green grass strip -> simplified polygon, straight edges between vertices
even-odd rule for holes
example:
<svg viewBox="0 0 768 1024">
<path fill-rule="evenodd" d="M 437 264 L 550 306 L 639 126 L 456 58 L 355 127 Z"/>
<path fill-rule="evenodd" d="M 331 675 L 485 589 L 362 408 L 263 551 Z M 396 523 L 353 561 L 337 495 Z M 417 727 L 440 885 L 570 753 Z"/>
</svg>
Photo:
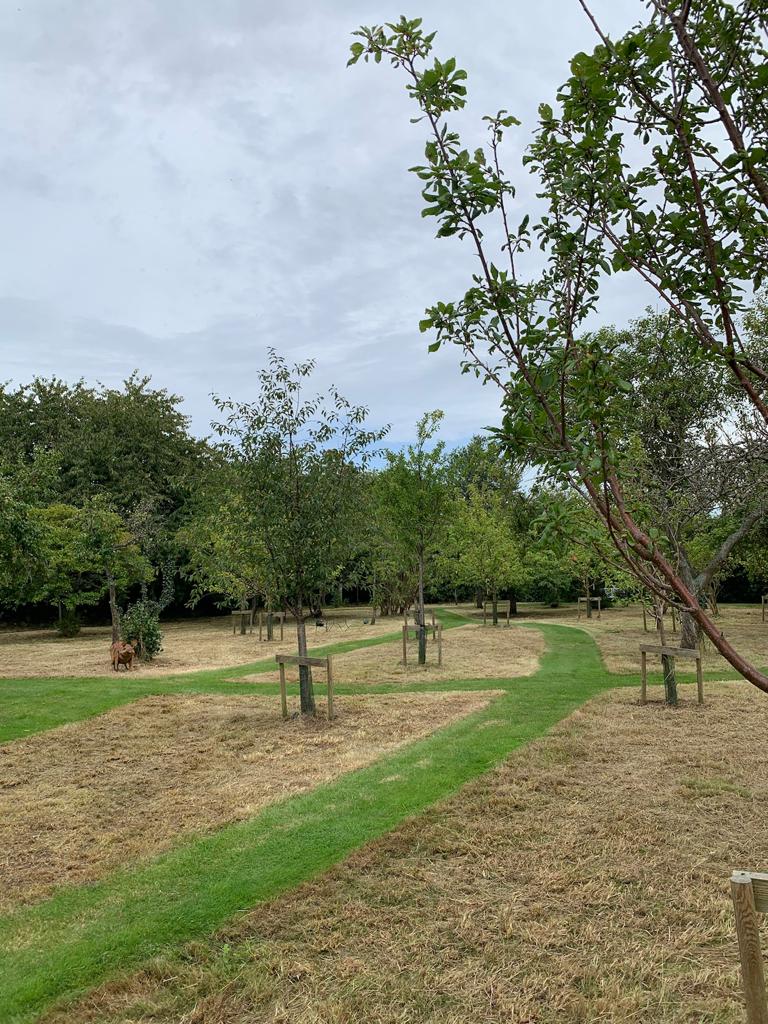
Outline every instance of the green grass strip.
<svg viewBox="0 0 768 1024">
<path fill-rule="evenodd" d="M 187 841 L 174 850 L 134 869 L 117 871 L 97 884 L 63 889 L 47 901 L 0 919 L 0 1019 L 5 1024 L 26 1024 L 54 1002 L 90 989 L 111 973 L 213 931 L 227 919 L 318 874 L 351 851 L 451 793 L 499 761 L 513 749 L 538 736 L 587 699 L 616 682 L 604 669 L 594 642 L 585 632 L 555 625 L 536 625 L 548 642 L 536 675 L 504 682 L 505 693 L 485 709 L 375 763 L 310 792 L 268 808 L 254 818 Z M 498 687 L 498 681 L 484 680 L 484 687 Z M 479 688 L 480 680 L 466 687 Z"/>
</svg>

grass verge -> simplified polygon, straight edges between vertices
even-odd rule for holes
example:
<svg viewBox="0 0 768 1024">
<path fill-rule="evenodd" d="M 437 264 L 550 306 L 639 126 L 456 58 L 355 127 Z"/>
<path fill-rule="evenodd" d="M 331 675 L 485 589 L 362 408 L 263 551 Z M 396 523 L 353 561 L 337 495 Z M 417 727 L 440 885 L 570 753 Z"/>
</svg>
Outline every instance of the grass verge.
<svg viewBox="0 0 768 1024">
<path fill-rule="evenodd" d="M 593 641 L 583 632 L 559 626 L 534 626 L 544 632 L 548 647 L 535 676 L 503 682 L 506 692 L 488 708 L 385 759 L 312 792 L 271 807 L 254 818 L 183 845 L 144 866 L 117 872 L 96 885 L 65 889 L 44 903 L 10 914 L 0 921 L 0 1020 L 5 1024 L 29 1022 L 54 1001 L 81 993 L 112 973 L 193 938 L 207 934 L 231 917 L 322 872 L 351 851 L 454 792 L 460 786 L 497 763 L 509 752 L 544 732 L 580 704 L 617 681 L 605 672 Z M 452 688 L 474 688 L 478 684 L 456 682 Z"/>
</svg>

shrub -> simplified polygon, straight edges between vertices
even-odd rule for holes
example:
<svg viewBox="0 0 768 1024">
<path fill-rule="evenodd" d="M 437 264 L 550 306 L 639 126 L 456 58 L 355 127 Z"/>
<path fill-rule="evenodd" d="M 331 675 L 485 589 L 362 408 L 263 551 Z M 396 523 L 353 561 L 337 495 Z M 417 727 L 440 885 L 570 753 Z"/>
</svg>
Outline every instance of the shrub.
<svg viewBox="0 0 768 1024">
<path fill-rule="evenodd" d="M 71 638 L 76 636 L 80 633 L 81 627 L 81 623 L 77 612 L 73 609 L 65 609 L 57 623 L 57 630 L 62 637 Z"/>
<path fill-rule="evenodd" d="M 122 639 L 132 644 L 138 657 L 148 662 L 162 650 L 162 635 L 157 608 L 155 602 L 145 601 L 139 601 L 129 607 L 123 615 L 121 622 L 121 629 Z"/>
</svg>

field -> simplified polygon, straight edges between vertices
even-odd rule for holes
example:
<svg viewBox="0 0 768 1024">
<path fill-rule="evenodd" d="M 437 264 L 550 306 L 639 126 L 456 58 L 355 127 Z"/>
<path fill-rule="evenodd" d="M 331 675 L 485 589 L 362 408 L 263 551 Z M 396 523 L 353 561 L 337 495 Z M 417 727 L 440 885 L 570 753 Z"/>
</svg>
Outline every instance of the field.
<svg viewBox="0 0 768 1024">
<path fill-rule="evenodd" d="M 566 624 L 587 630 L 597 643 L 609 671 L 616 673 L 639 672 L 639 643 L 657 643 L 654 623 L 649 611 L 647 618 L 649 632 L 644 632 L 642 610 L 640 605 L 607 609 L 599 619 L 596 612 L 588 620 L 583 610 L 580 619 L 575 605 L 565 605 L 554 609 L 536 605 L 521 604 L 519 610 L 522 621 Z M 762 623 L 760 606 L 722 605 L 716 621 L 720 629 L 736 648 L 760 666 L 768 666 L 768 622 Z M 731 671 L 727 664 L 707 642 L 704 649 L 703 667 L 709 671 Z M 455 609 L 475 620 L 482 620 L 482 612 L 469 605 L 462 605 Z M 671 613 L 664 618 L 668 641 L 676 642 L 680 635 L 672 632 Z"/>
<path fill-rule="evenodd" d="M 95 652 L 70 647 L 73 678 L 0 680 L 0 717 L 9 708 L 7 742 L 1 745 L 0 1022 L 247 1024 L 257 1021 L 300 1024 L 512 1022 L 526 1024 L 585 1021 L 732 1024 L 742 1019 L 728 876 L 735 867 L 764 868 L 768 836 L 761 809 L 768 790 L 764 747 L 768 714 L 766 697 L 709 662 L 706 706 L 696 707 L 690 684 L 682 683 L 680 709 L 665 709 L 656 685 L 647 708 L 637 705 L 635 647 L 644 634 L 638 610 L 606 610 L 601 621 L 576 621 L 575 609 L 530 608 L 509 628 L 482 627 L 469 607 L 438 611 L 444 626 L 444 666 L 400 666 L 399 619 L 377 626 L 374 635 L 359 621 L 310 638 L 315 648 L 334 651 L 338 721 L 281 720 L 271 649 L 233 633 L 225 620 L 174 626 L 177 651 L 215 636 L 223 661 L 196 672 L 89 677 L 83 668 Z M 723 609 L 725 631 L 748 631 L 755 610 Z M 24 687 L 43 715 L 13 718 Z M 761 636 L 759 610 L 750 642 L 760 660 Z M 322 671 L 317 674 L 318 704 L 324 710 Z"/>
<path fill-rule="evenodd" d="M 429 633 L 427 665 L 418 667 L 416 645 L 413 636 L 408 639 L 408 663 L 402 664 L 402 640 L 348 652 L 334 657 L 334 677 L 341 682 L 359 685 L 375 685 L 383 683 L 425 683 L 456 679 L 507 679 L 534 674 L 544 647 L 542 635 L 534 631 L 499 631 L 468 625 L 446 632 L 443 641 L 443 665 L 437 664 L 437 645 Z M 276 672 L 242 677 L 246 680 L 257 682 L 275 681 L 279 678 Z"/>
<path fill-rule="evenodd" d="M 734 865 L 751 865 L 767 839 L 761 808 L 768 793 L 768 768 L 763 752 L 768 716 L 765 699 L 742 685 L 717 688 L 705 710 L 682 714 L 655 707 L 641 713 L 626 690 L 605 693 L 449 801 L 353 856 L 322 878 L 253 912 L 212 941 L 187 947 L 179 957 L 157 959 L 140 971 L 105 986 L 65 1014 L 51 1017 L 56 1024 L 136 1021 L 245 1024 L 252 1021 L 331 1022 L 399 1022 L 579 1024 L 583 1022 L 742 1022 L 727 879 Z"/>
<path fill-rule="evenodd" d="M 91 719 L 52 730 L 0 748 L 0 847 L 0 912 L 16 904 L 36 901 L 60 885 L 93 881 L 122 863 L 156 855 L 182 837 L 254 816 L 263 807 L 350 771 L 488 704 L 490 695 L 459 693 L 353 696 L 344 701 L 336 722 L 280 719 L 274 697 L 203 695 L 146 698 Z"/>
<path fill-rule="evenodd" d="M 279 626 L 273 642 L 259 642 L 257 628 L 241 637 L 239 630 L 234 634 L 229 616 L 164 624 L 163 652 L 150 664 L 138 664 L 134 670 L 144 676 L 159 676 L 236 666 L 295 650 L 295 627 L 286 622 L 283 643 L 279 639 Z M 85 627 L 76 638 L 62 639 L 55 630 L 0 630 L 0 678 L 43 676 L 48 677 L 99 677 L 111 671 L 110 654 L 111 633 L 107 627 Z M 356 610 L 347 614 L 331 612 L 327 618 L 328 629 L 318 628 L 311 622 L 306 626 L 309 644 L 368 639 L 391 633 L 399 628 L 402 620 L 382 618 L 375 625 L 365 624 L 365 614 Z"/>
</svg>

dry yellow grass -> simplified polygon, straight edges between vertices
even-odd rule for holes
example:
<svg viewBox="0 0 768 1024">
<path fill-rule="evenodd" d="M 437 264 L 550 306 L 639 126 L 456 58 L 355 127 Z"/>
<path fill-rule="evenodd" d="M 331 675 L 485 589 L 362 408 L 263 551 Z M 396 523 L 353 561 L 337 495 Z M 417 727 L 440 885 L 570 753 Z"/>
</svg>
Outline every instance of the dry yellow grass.
<svg viewBox="0 0 768 1024">
<path fill-rule="evenodd" d="M 252 635 L 233 635 L 230 616 L 207 619 L 163 623 L 163 652 L 149 664 L 139 664 L 135 671 L 147 676 L 159 676 L 224 667 L 232 667 L 257 661 L 275 654 L 296 652 L 295 624 L 286 622 L 283 642 L 259 642 L 257 627 Z M 110 655 L 111 632 L 107 627 L 84 628 L 78 637 L 63 640 L 54 630 L 0 631 L 0 678 L 32 677 L 101 676 L 111 672 Z M 347 616 L 332 611 L 328 619 L 329 629 L 316 629 L 311 620 L 307 625 L 309 644 L 318 646 L 343 641 L 365 639 L 396 631 L 402 625 L 399 618 L 380 619 L 374 626 L 364 624 L 364 613 L 357 609 Z"/>
<path fill-rule="evenodd" d="M 250 817 L 267 804 L 303 791 L 360 766 L 455 719 L 487 705 L 492 693 L 458 693 L 346 696 L 336 702 L 337 717 L 331 725 L 326 720 L 280 719 L 278 698 L 215 695 L 150 697 L 93 718 L 0 746 L 0 910 L 46 896 L 55 885 L 91 881 L 116 866 L 158 853 L 183 835 L 210 830 L 229 821 Z"/>
<path fill-rule="evenodd" d="M 590 621 L 583 612 L 579 620 L 575 605 L 567 605 L 556 609 L 544 608 L 539 605 L 520 605 L 521 619 L 546 623 L 550 622 L 581 627 L 592 635 L 599 646 L 608 671 L 620 673 L 638 672 L 639 668 L 639 643 L 657 643 L 652 616 L 648 615 L 649 633 L 644 632 L 641 606 L 605 609 L 598 620 L 596 613 Z M 720 629 L 739 651 L 759 666 L 768 666 L 768 622 L 762 623 L 760 606 L 730 605 L 724 604 L 716 621 Z M 731 668 L 707 643 L 703 662 L 705 670 L 714 671 Z M 679 634 L 672 634 L 671 614 L 665 620 L 668 640 L 675 642 Z M 483 615 L 472 606 L 463 604 L 458 610 L 471 616 Z"/>
<path fill-rule="evenodd" d="M 742 1024 L 736 949 L 727 878 L 734 867 L 765 868 L 768 857 L 768 762 L 765 757 L 768 711 L 766 698 L 744 684 L 717 684 L 703 708 L 638 707 L 634 694 L 620 690 L 600 697 L 448 801 L 360 851 L 318 880 L 259 908 L 212 941 L 189 946 L 182 957 L 154 962 L 139 972 L 107 984 L 77 1005 L 49 1018 L 49 1024 L 125 1024 L 147 1020 L 157 1024 L 453 1024 L 586 1024 Z"/>
<path fill-rule="evenodd" d="M 333 656 L 334 681 L 352 684 L 435 682 L 443 680 L 470 679 L 503 679 L 529 675 L 537 670 L 539 659 L 545 648 L 544 639 L 539 631 L 483 627 L 471 625 L 445 631 L 443 638 L 443 665 L 437 666 L 437 644 L 428 635 L 427 666 L 417 666 L 417 645 L 412 637 L 408 644 L 408 665 L 402 665 L 402 641 L 382 644 Z M 248 682 L 275 682 L 279 677 L 276 671 L 244 677 Z M 321 669 L 317 679 L 325 681 Z"/>
</svg>

